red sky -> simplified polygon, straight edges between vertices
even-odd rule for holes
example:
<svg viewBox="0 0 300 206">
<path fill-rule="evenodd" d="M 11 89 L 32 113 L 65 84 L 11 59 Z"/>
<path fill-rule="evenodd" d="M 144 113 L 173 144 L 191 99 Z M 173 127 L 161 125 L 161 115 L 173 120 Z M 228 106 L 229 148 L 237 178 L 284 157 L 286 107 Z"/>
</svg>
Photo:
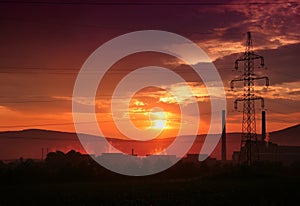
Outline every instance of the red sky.
<svg viewBox="0 0 300 206">
<path fill-rule="evenodd" d="M 197 43 L 209 56 L 213 60 L 226 88 L 228 118 L 227 131 L 240 131 L 241 113 L 233 110 L 233 101 L 237 94 L 229 91 L 229 81 L 241 73 L 233 71 L 234 61 L 244 50 L 246 32 L 251 31 L 253 35 L 253 45 L 257 52 L 265 57 L 266 69 L 259 68 L 255 71 L 261 75 L 269 75 L 271 86 L 267 89 L 260 84 L 257 88 L 257 93 L 265 98 L 268 126 L 269 132 L 299 123 L 300 112 L 299 108 L 300 94 L 299 82 L 300 24 L 299 18 L 300 10 L 299 1 L 278 1 L 271 3 L 267 1 L 249 1 L 218 1 L 209 1 L 210 3 L 196 3 L 184 4 L 180 3 L 168 4 L 120 4 L 72 3 L 66 0 L 61 3 L 52 3 L 48 1 L 41 3 L 27 1 L 22 3 L 0 3 L 0 22 L 1 26 L 0 43 L 0 131 L 19 130 L 29 128 L 38 128 L 65 131 L 74 131 L 72 120 L 72 105 L 71 98 L 76 77 L 81 67 L 89 55 L 102 44 L 113 38 L 126 33 L 139 30 L 162 30 L 177 33 Z M 180 64 L 177 59 L 169 56 L 150 53 L 143 53 L 130 56 L 115 64 L 111 70 L 119 71 L 109 75 L 103 85 L 113 85 L 123 72 L 152 63 L 169 68 L 179 73 L 186 78 L 190 85 L 198 94 L 199 107 L 202 112 L 202 132 L 205 132 L 210 116 L 209 99 L 201 82 L 187 71 L 189 66 Z M 176 132 L 178 121 L 178 105 L 163 91 L 151 88 L 146 88 L 137 94 L 131 104 L 131 117 L 136 126 L 144 127 L 150 124 L 145 116 L 152 105 L 165 108 L 169 118 L 165 135 L 171 135 Z M 100 84 L 98 91 L 99 96 L 96 107 L 98 120 L 102 122 L 108 136 L 119 136 L 112 123 L 109 108 L 109 101 L 104 94 L 111 93 L 110 88 L 102 89 Z M 181 85 L 171 85 L 177 90 Z M 164 122 L 156 121 L 157 127 Z M 258 120 L 257 129 L 260 132 L 260 124 Z"/>
</svg>

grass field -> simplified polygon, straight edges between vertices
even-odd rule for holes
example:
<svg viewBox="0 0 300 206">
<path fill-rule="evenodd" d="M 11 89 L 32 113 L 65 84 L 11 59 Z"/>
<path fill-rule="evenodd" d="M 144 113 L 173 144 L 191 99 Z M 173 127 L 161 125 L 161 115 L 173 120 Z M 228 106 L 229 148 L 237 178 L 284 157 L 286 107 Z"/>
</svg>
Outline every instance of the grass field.
<svg viewBox="0 0 300 206">
<path fill-rule="evenodd" d="M 221 177 L 201 179 L 157 179 L 137 178 L 122 180 L 108 180 L 100 182 L 52 183 L 30 184 L 9 184 L 1 185 L 1 193 L 0 205 L 299 205 L 300 192 L 299 187 L 300 179 L 287 177 L 254 177 L 248 176 L 239 178 L 229 177 Z"/>
</svg>

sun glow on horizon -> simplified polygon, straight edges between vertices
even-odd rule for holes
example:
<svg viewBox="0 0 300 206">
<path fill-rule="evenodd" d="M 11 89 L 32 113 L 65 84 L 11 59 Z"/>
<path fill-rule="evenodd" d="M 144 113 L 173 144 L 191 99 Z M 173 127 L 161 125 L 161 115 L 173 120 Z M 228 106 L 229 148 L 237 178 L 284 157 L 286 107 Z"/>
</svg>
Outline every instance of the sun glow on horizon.
<svg viewBox="0 0 300 206">
<path fill-rule="evenodd" d="M 154 129 L 156 129 L 163 130 L 168 128 L 167 123 L 167 118 L 166 113 L 162 111 L 157 111 L 159 112 L 151 112 L 152 118 L 151 117 L 152 121 L 152 125 L 151 128 Z"/>
<path fill-rule="evenodd" d="M 152 127 L 154 129 L 166 129 L 167 125 L 166 127 L 166 120 L 154 120 L 154 123 Z"/>
</svg>

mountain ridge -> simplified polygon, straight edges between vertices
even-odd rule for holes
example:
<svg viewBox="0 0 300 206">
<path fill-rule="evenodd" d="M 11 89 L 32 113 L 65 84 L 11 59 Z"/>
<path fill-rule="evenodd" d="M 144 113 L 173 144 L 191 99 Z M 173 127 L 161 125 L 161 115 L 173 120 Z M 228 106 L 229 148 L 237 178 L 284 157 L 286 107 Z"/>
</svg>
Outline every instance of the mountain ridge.
<svg viewBox="0 0 300 206">
<path fill-rule="evenodd" d="M 43 152 L 48 151 L 50 152 L 59 150 L 65 152 L 72 150 L 78 151 L 82 153 L 86 153 L 76 133 L 72 132 L 65 132 L 52 130 L 34 129 L 24 129 L 26 130 L 10 131 L 6 131 L 0 132 L 0 159 L 17 159 L 21 157 L 26 158 L 33 158 L 37 159 L 46 154 L 42 154 Z M 134 149 L 134 152 L 139 155 L 156 154 L 162 151 L 172 143 L 175 137 L 160 139 L 155 139 L 147 142 L 132 140 L 127 140 L 110 137 L 105 138 L 113 147 L 109 146 L 105 152 L 123 152 L 131 155 L 131 150 Z M 269 137 L 271 142 L 281 145 L 294 146 L 300 146 L 300 140 L 299 136 L 300 132 L 300 124 L 297 124 L 290 127 L 269 133 Z M 240 137 L 241 133 L 234 132 L 232 133 L 227 133 L 227 158 L 231 160 L 231 155 L 233 151 L 238 151 L 240 148 Z M 198 135 L 191 148 L 189 153 L 199 153 L 205 139 L 206 133 L 201 135 Z M 212 157 L 220 158 L 221 145 L 219 141 L 212 155 Z M 179 140 L 184 144 L 193 136 L 181 136 Z M 91 135 L 86 135 L 89 137 L 104 139 L 104 137 L 102 137 Z M 258 139 L 260 139 L 260 135 L 258 133 Z M 118 151 L 112 147 L 118 148 Z"/>
</svg>

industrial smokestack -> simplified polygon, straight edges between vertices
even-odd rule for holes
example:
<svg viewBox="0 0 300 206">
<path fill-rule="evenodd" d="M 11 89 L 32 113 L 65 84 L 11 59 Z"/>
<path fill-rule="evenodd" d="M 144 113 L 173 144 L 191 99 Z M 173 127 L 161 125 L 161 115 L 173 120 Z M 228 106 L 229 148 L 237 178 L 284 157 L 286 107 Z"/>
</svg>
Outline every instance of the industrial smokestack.
<svg viewBox="0 0 300 206">
<path fill-rule="evenodd" d="M 225 110 L 222 110 L 222 141 L 221 139 L 222 143 L 222 149 L 221 154 L 222 152 L 221 156 L 222 154 L 222 161 L 226 161 L 226 115 Z"/>
<path fill-rule="evenodd" d="M 265 111 L 262 111 L 262 133 L 261 138 L 262 136 L 262 141 L 265 141 L 266 139 L 266 122 Z"/>
</svg>

